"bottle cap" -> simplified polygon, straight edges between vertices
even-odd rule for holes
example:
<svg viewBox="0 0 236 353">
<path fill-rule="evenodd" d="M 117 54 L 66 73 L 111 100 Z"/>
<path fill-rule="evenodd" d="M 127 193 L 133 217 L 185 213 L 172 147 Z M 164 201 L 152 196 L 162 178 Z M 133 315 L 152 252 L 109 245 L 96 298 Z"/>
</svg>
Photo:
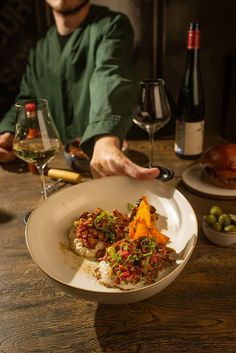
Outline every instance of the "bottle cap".
<svg viewBox="0 0 236 353">
<path fill-rule="evenodd" d="M 190 31 L 200 31 L 200 24 L 199 23 L 191 22 L 189 28 Z"/>
<path fill-rule="evenodd" d="M 33 102 L 29 102 L 31 103 L 26 103 L 25 106 L 25 108 L 27 112 L 34 112 L 36 109 L 36 104 Z"/>
<path fill-rule="evenodd" d="M 200 27 L 199 23 L 195 23 L 191 22 L 189 28 L 188 33 L 187 48 L 190 49 L 199 49 L 200 47 Z"/>
</svg>

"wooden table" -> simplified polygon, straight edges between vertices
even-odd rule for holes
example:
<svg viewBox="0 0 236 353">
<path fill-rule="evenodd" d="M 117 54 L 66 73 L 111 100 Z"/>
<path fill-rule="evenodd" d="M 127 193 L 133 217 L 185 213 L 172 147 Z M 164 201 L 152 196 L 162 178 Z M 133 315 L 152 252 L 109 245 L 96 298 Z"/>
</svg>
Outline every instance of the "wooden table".
<svg viewBox="0 0 236 353">
<path fill-rule="evenodd" d="M 152 298 L 135 304 L 112 306 L 100 305 L 70 297 L 58 290 L 33 262 L 29 254 L 25 243 L 22 216 L 24 212 L 37 202 L 39 194 L 39 177 L 28 172 L 24 164 L 20 162 L 0 167 L 1 202 L 0 211 L 0 250 L 1 254 L 0 281 L 0 353 L 60 353 L 68 352 L 93 353 L 236 353 L 236 247 L 223 248 L 213 245 L 204 237 L 199 221 L 213 203 L 223 207 L 225 211 L 236 210 L 235 201 L 212 200 L 198 195 L 188 190 L 181 181 L 182 172 L 192 162 L 179 159 L 173 154 L 173 140 L 156 141 L 156 149 L 158 161 L 174 168 L 176 177 L 171 181 L 185 196 L 193 206 L 199 222 L 199 238 L 192 257 L 179 277 L 167 288 Z M 147 141 L 130 141 L 129 148 L 147 153 Z M 65 167 L 62 156 L 58 156 L 51 166 Z M 220 141 L 215 135 L 207 139 L 208 146 Z"/>
</svg>

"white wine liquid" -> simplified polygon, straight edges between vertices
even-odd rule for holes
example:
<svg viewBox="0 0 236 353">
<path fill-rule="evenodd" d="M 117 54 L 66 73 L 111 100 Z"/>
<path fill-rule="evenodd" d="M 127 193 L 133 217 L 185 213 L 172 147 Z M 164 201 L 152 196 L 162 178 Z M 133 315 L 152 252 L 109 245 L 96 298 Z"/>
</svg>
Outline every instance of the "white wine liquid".
<svg viewBox="0 0 236 353">
<path fill-rule="evenodd" d="M 49 148 L 45 149 L 45 148 L 41 139 L 26 139 L 15 143 L 13 147 L 16 156 L 25 161 L 29 163 L 32 163 L 37 164 L 42 166 L 44 165 L 54 158 L 55 154 L 60 150 L 60 142 L 56 139 L 50 139 L 48 142 Z"/>
</svg>

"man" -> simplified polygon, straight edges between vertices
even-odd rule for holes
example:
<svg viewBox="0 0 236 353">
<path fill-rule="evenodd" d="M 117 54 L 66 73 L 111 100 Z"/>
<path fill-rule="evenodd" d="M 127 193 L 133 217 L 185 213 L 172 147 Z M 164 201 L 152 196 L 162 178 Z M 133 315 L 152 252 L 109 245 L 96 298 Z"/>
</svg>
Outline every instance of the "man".
<svg viewBox="0 0 236 353">
<path fill-rule="evenodd" d="M 157 177 L 160 171 L 156 168 L 148 169 L 140 167 L 128 159 L 121 151 L 121 145 L 132 122 L 133 109 L 137 103 L 138 85 L 132 75 L 132 59 L 133 31 L 127 18 L 123 15 L 112 12 L 106 8 L 90 5 L 88 0 L 46 0 L 54 15 L 55 25 L 50 28 L 45 38 L 38 43 L 35 49 L 31 51 L 27 68 L 21 83 L 20 92 L 16 99 L 27 98 L 46 98 L 49 102 L 49 107 L 64 144 L 80 136 L 82 149 L 91 156 L 91 171 L 94 178 L 110 175 L 128 175 L 135 178 L 144 179 L 151 179 Z M 13 106 L 0 123 L 0 162 L 7 162 L 13 159 L 12 145 L 15 121 L 15 112 Z"/>
</svg>

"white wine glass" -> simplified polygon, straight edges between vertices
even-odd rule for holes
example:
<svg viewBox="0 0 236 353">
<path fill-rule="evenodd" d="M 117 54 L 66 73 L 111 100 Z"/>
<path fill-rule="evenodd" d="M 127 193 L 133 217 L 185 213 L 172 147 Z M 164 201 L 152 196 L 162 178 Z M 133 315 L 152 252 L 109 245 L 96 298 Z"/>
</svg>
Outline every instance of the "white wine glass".
<svg viewBox="0 0 236 353">
<path fill-rule="evenodd" d="M 34 164 L 37 168 L 41 178 L 41 183 L 43 198 L 47 200 L 47 192 L 45 182 L 44 171 L 45 167 L 55 156 L 61 147 L 61 143 L 59 135 L 54 123 L 50 115 L 48 107 L 48 101 L 45 99 L 34 99 L 30 100 L 23 100 L 15 103 L 16 115 L 15 135 L 13 143 L 13 147 L 15 155 L 26 162 Z"/>
<path fill-rule="evenodd" d="M 156 132 L 169 122 L 171 115 L 170 108 L 165 88 L 165 82 L 161 79 L 146 79 L 140 82 L 140 94 L 139 103 L 136 116 L 133 120 L 137 125 L 148 133 L 149 139 L 149 145 L 150 153 L 148 166 L 149 168 L 153 167 L 154 139 Z M 160 171 L 158 178 L 164 181 L 170 180 L 174 176 L 173 170 L 168 167 L 158 165 L 156 166 Z"/>
</svg>

